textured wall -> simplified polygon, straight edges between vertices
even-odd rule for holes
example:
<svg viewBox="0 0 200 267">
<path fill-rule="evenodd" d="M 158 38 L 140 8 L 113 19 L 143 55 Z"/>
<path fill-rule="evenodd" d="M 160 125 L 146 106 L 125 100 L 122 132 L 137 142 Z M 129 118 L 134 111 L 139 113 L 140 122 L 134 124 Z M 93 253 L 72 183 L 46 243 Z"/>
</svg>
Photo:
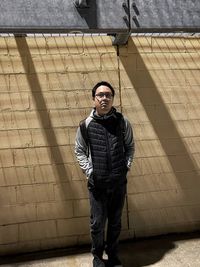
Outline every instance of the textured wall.
<svg viewBox="0 0 200 267">
<path fill-rule="evenodd" d="M 200 182 L 199 171 L 200 141 L 200 90 L 200 63 L 199 59 L 200 39 L 185 37 L 132 37 L 127 46 L 120 47 L 118 53 L 112 45 L 110 37 L 104 36 L 31 37 L 24 38 L 0 37 L 0 216 L 0 254 L 14 253 L 77 245 L 90 242 L 89 231 L 89 213 L 88 198 L 85 178 L 78 166 L 73 151 L 75 134 L 79 121 L 89 113 L 92 106 L 91 87 L 100 80 L 107 80 L 115 86 L 116 92 L 115 106 L 125 114 L 134 125 L 134 131 L 136 142 L 136 154 L 135 163 L 129 175 L 128 194 L 128 204 L 124 208 L 122 238 L 147 236 L 179 231 L 191 231 L 200 228 L 200 197 L 198 191 Z"/>
<path fill-rule="evenodd" d="M 136 154 L 135 165 L 132 169 L 129 179 L 129 185 L 128 196 L 130 228 L 134 236 L 147 236 L 179 231 L 187 231 L 200 229 L 200 196 L 199 192 L 200 178 L 199 174 L 200 140 L 200 53 L 200 39 L 190 38 L 168 38 L 160 37 L 144 38 L 129 39 L 128 47 L 120 49 L 120 66 L 122 101 L 122 109 L 134 124 L 136 140 Z"/>
</svg>

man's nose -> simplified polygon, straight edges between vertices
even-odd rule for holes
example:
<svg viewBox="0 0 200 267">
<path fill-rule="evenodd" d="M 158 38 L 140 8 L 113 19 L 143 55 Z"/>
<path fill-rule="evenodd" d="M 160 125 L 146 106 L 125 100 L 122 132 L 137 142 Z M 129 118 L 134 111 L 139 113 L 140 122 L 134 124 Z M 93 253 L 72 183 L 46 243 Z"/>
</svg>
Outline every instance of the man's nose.
<svg viewBox="0 0 200 267">
<path fill-rule="evenodd" d="M 103 99 L 106 99 L 107 98 L 105 94 L 103 95 Z"/>
</svg>

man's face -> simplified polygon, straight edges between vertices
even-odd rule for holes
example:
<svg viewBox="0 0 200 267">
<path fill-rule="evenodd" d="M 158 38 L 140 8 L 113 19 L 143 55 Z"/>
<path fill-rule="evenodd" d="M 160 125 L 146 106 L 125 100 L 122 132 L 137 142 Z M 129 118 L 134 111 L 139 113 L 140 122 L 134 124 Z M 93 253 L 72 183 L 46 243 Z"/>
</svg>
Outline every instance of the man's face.
<svg viewBox="0 0 200 267">
<path fill-rule="evenodd" d="M 94 99 L 93 98 L 94 102 L 98 115 L 104 115 L 108 113 L 111 110 L 113 102 L 113 95 L 111 89 L 109 87 L 102 85 L 101 86 L 97 88 Z"/>
</svg>

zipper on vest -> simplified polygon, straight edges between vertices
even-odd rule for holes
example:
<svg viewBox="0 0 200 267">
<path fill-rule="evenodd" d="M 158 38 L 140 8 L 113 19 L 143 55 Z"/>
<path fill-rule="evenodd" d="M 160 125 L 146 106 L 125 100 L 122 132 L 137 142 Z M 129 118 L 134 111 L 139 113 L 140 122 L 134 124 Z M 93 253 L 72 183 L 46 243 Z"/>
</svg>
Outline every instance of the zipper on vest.
<svg viewBox="0 0 200 267">
<path fill-rule="evenodd" d="M 109 151 L 110 153 L 110 148 L 108 139 L 108 135 L 107 130 L 103 127 L 106 139 L 106 151 L 107 155 L 108 165 L 109 174 L 110 174 L 112 169 L 111 164 L 111 157 Z"/>
</svg>

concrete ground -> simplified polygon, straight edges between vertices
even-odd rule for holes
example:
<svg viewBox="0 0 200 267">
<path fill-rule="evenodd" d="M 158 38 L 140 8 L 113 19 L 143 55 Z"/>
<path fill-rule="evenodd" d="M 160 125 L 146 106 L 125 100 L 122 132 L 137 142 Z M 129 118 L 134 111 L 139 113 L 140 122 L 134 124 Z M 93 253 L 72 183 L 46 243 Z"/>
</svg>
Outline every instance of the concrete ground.
<svg viewBox="0 0 200 267">
<path fill-rule="evenodd" d="M 120 256 L 124 267 L 140 267 L 144 266 L 165 267 L 200 267 L 200 232 L 195 233 L 170 235 L 145 239 L 142 239 L 125 242 L 120 242 Z M 44 252 L 21 255 L 2 257 L 0 259 L 0 266 L 7 267 L 92 267 L 92 257 L 89 251 L 90 247 L 82 247 L 82 248 L 74 250 L 65 249 L 53 251 L 48 251 Z"/>
</svg>

